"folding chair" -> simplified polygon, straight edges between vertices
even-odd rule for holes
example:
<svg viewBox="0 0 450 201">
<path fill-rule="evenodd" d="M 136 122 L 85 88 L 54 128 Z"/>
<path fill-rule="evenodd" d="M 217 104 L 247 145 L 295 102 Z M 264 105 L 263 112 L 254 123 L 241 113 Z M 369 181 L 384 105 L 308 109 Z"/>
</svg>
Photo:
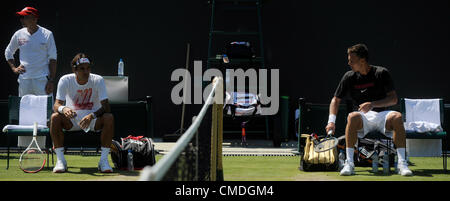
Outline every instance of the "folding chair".
<svg viewBox="0 0 450 201">
<path fill-rule="evenodd" d="M 444 108 L 443 99 L 439 98 L 440 99 L 434 99 L 434 101 L 439 101 L 439 108 L 434 108 L 434 110 L 439 109 L 439 114 L 430 110 L 426 111 L 422 110 L 419 111 L 419 104 L 411 105 L 406 106 L 405 101 L 405 98 L 401 98 L 401 108 L 403 119 L 406 126 L 410 122 L 417 122 L 422 121 L 420 122 L 435 121 L 440 125 L 440 129 L 431 129 L 430 131 L 422 130 L 423 131 L 418 130 L 414 130 L 406 129 L 406 139 L 442 139 L 442 146 L 443 168 L 446 173 L 447 169 L 446 139 L 447 133 L 443 130 L 444 118 Z M 430 99 L 406 99 L 408 101 L 418 102 L 420 101 L 424 102 L 425 101 L 430 101 Z M 420 115 L 414 115 L 414 112 L 420 112 Z M 432 107 L 431 104 L 427 107 Z M 429 102 L 425 104 L 430 104 Z"/>
<path fill-rule="evenodd" d="M 19 117 L 22 97 L 13 96 L 9 96 L 8 100 L 9 120 L 8 125 L 3 128 L 3 132 L 7 135 L 7 165 L 6 169 L 9 169 L 10 149 L 10 137 L 27 136 L 33 136 L 33 129 L 30 125 L 28 129 L 18 121 L 21 119 Z M 52 145 L 51 140 L 49 129 L 47 125 L 50 120 L 52 113 L 52 97 L 48 95 L 47 100 L 46 111 L 46 115 L 42 115 L 47 119 L 41 119 L 37 122 L 45 122 L 46 125 L 39 125 L 37 136 L 46 136 L 45 149 L 47 153 L 47 162 L 49 159 L 49 154 Z M 49 166 L 48 161 L 47 163 L 47 168 Z M 33 112 L 32 110 L 28 112 Z M 53 152 L 52 155 L 53 158 Z"/>
</svg>

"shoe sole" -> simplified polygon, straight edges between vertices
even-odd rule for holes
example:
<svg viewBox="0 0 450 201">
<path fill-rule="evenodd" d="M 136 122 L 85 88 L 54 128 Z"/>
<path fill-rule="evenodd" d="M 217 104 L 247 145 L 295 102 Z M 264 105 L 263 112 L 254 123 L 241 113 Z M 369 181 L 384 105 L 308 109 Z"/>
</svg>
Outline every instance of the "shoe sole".
<svg viewBox="0 0 450 201">
<path fill-rule="evenodd" d="M 53 173 L 63 173 L 67 171 L 67 167 L 66 169 L 62 170 L 53 171 Z"/>
<path fill-rule="evenodd" d="M 113 170 L 112 169 L 108 170 L 104 170 L 103 172 L 100 168 L 101 167 L 98 167 L 98 171 L 102 173 L 113 173 Z"/>
<path fill-rule="evenodd" d="M 102 173 L 113 173 L 113 171 L 111 170 L 106 170 L 104 171 L 98 170 Z"/>
<path fill-rule="evenodd" d="M 353 173 L 349 173 L 351 174 L 340 174 L 340 176 L 351 176 L 355 174 Z"/>
</svg>

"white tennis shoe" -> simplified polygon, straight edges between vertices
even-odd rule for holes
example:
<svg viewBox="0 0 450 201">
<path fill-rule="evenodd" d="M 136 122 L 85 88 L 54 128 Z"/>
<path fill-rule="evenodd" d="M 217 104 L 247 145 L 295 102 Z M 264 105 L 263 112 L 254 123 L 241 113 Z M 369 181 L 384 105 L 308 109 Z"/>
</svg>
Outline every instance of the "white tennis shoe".
<svg viewBox="0 0 450 201">
<path fill-rule="evenodd" d="M 399 174 L 403 176 L 411 176 L 413 175 L 412 171 L 408 168 L 407 161 L 399 161 L 397 167 L 398 171 L 398 175 Z"/>
<path fill-rule="evenodd" d="M 356 174 L 354 172 L 355 165 L 353 164 L 355 163 L 348 162 L 346 160 L 344 166 L 340 172 L 340 176 L 348 176 Z"/>
<path fill-rule="evenodd" d="M 67 171 L 67 162 L 65 161 L 57 160 L 57 161 L 54 168 L 53 169 L 53 173 L 63 173 Z"/>
<path fill-rule="evenodd" d="M 99 165 L 98 163 L 98 168 L 100 172 L 105 173 L 112 173 L 113 171 L 109 164 L 108 160 L 100 160 Z"/>
</svg>

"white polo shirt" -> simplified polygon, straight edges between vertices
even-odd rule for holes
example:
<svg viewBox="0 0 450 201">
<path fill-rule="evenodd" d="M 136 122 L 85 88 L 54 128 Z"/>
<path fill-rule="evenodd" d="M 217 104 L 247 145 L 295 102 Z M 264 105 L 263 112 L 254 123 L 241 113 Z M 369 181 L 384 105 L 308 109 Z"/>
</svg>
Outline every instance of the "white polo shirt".
<svg viewBox="0 0 450 201">
<path fill-rule="evenodd" d="M 44 77 L 49 75 L 49 60 L 52 59 L 57 60 L 57 51 L 53 35 L 51 31 L 38 25 L 38 30 L 34 33 L 32 35 L 28 32 L 27 28 L 23 28 L 15 32 L 10 41 L 5 51 L 5 56 L 6 60 L 14 59 L 14 53 L 20 48 L 20 53 L 19 57 L 20 61 L 20 64 L 24 66 L 26 71 L 25 73 L 19 75 L 19 79 L 30 79 Z"/>
</svg>

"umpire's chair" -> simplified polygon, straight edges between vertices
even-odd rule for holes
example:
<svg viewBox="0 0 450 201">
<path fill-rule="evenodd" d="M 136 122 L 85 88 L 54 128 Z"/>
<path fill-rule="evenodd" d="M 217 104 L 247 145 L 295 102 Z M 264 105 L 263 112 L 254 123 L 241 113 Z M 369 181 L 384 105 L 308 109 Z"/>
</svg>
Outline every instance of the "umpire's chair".
<svg viewBox="0 0 450 201">
<path fill-rule="evenodd" d="M 43 96 L 27 95 L 22 97 L 14 96 L 9 96 L 8 100 L 9 120 L 8 125 L 5 126 L 2 131 L 7 135 L 7 165 L 6 169 L 9 169 L 10 149 L 11 137 L 32 136 L 33 134 L 33 129 L 32 122 L 38 122 L 38 136 L 45 136 L 45 147 L 40 147 L 47 152 L 47 169 L 49 166 L 49 152 L 51 151 L 52 143 L 48 126 L 52 112 L 52 96 Z M 45 114 L 40 114 L 43 110 Z M 38 141 L 39 145 L 42 146 L 39 142 L 39 138 Z"/>
</svg>

